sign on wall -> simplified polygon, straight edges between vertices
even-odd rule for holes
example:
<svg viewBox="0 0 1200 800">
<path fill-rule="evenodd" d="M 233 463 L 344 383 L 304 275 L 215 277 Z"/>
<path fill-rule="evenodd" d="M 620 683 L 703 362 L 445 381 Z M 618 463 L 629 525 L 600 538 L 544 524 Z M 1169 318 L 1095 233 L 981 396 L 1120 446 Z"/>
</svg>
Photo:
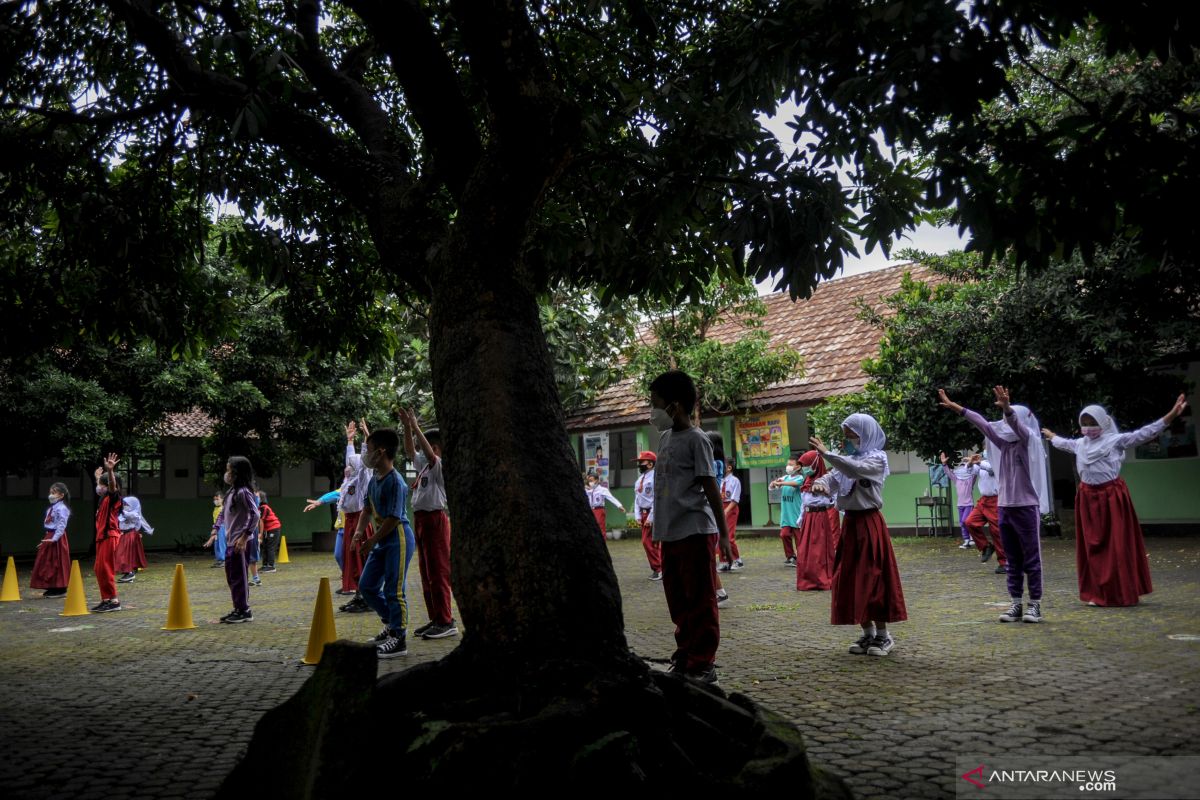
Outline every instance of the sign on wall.
<svg viewBox="0 0 1200 800">
<path fill-rule="evenodd" d="M 735 427 L 739 453 L 738 467 L 785 467 L 790 450 L 788 434 L 786 411 L 772 414 L 750 415 L 736 418 Z"/>
<path fill-rule="evenodd" d="M 600 433 L 587 433 L 583 435 L 584 463 L 585 474 L 596 474 L 604 486 L 609 486 L 609 471 L 610 467 L 609 448 L 609 438 L 606 432 Z"/>
</svg>

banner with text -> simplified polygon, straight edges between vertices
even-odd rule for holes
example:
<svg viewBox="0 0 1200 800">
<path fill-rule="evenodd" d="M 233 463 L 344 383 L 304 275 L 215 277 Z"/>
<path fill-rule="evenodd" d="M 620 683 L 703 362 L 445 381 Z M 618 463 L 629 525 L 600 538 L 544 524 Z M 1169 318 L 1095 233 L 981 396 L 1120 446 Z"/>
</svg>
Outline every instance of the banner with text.
<svg viewBox="0 0 1200 800">
<path fill-rule="evenodd" d="M 736 418 L 735 427 L 739 453 L 738 467 L 785 467 L 790 451 L 786 411 L 773 414 L 749 415 Z"/>
</svg>

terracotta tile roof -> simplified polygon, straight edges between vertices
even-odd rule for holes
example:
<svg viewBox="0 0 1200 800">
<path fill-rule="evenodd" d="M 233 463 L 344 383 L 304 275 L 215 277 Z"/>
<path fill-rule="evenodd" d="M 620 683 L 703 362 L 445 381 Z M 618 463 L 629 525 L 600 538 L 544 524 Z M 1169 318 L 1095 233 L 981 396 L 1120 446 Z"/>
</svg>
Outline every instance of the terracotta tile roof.
<svg viewBox="0 0 1200 800">
<path fill-rule="evenodd" d="M 810 299 L 793 302 L 787 294 L 771 294 L 762 298 L 768 309 L 762 328 L 769 334 L 772 345 L 785 344 L 797 349 L 803 357 L 804 376 L 771 384 L 746 402 L 743 407 L 762 409 L 816 405 L 827 397 L 851 393 L 862 389 L 868 381 L 860 363 L 876 353 L 881 331 L 868 322 L 857 318 L 856 300 L 860 298 L 879 309 L 879 300 L 899 290 L 902 277 L 907 273 L 920 280 L 929 280 L 934 276 L 927 268 L 914 264 L 904 264 L 818 284 Z M 602 429 L 641 423 L 647 415 L 648 401 L 637 389 L 632 377 L 608 387 L 591 406 L 568 414 L 567 426 L 570 431 Z M 724 342 L 736 341 L 745 327 L 737 322 L 722 322 L 713 326 L 709 337 Z"/>
<path fill-rule="evenodd" d="M 190 438 L 199 438 L 211 435 L 213 428 L 213 421 L 208 415 L 201 411 L 194 409 L 188 412 L 168 414 L 159 429 L 159 435 L 163 437 Z"/>
</svg>

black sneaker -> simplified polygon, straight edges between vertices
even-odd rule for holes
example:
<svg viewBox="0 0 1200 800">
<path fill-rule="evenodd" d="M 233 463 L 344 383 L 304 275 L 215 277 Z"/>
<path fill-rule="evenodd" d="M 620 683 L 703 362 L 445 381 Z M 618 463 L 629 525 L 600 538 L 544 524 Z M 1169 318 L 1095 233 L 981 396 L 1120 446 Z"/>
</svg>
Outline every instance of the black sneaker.
<svg viewBox="0 0 1200 800">
<path fill-rule="evenodd" d="M 421 637 L 432 628 L 436 624 L 432 621 L 430 621 L 425 624 L 419 627 L 413 631 L 414 636 Z"/>
<path fill-rule="evenodd" d="M 730 598 L 726 591 L 723 590 L 717 593 L 717 604 L 719 608 L 727 604 Z"/>
<path fill-rule="evenodd" d="M 718 685 L 718 676 L 714 666 L 709 667 L 697 670 L 690 671 L 685 673 L 689 678 L 705 684 Z"/>
<path fill-rule="evenodd" d="M 277 568 L 274 565 L 270 566 L 263 567 L 259 569 L 260 574 L 265 573 L 273 573 L 277 572 Z"/>
<path fill-rule="evenodd" d="M 851 654 L 866 654 L 874 638 L 873 634 L 864 632 L 856 642 L 849 646 L 848 652 Z"/>
<path fill-rule="evenodd" d="M 228 620 L 238 612 L 235 608 L 234 610 L 229 613 L 223 616 L 219 620 L 219 622 L 224 623 L 228 622 Z"/>
<path fill-rule="evenodd" d="M 380 644 L 392 636 L 389 628 L 385 626 L 380 633 L 368 640 L 369 643 Z"/>
<path fill-rule="evenodd" d="M 53 598 L 64 597 L 66 594 L 66 589 L 47 589 L 41 596 L 45 598 Z"/>
<path fill-rule="evenodd" d="M 1006 565 L 998 565 L 994 571 L 995 574 L 1006 574 L 1007 570 Z"/>
<path fill-rule="evenodd" d="M 215 561 L 211 564 L 211 568 L 220 568 L 224 567 L 224 561 L 218 560 L 213 560 Z"/>
<path fill-rule="evenodd" d="M 1006 623 L 1017 622 L 1022 620 L 1023 614 L 1023 609 L 1021 601 L 1013 601 L 1008 610 L 999 616 L 999 621 Z"/>
<path fill-rule="evenodd" d="M 390 635 L 376 646 L 377 657 L 381 659 L 393 658 L 407 655 L 406 637 L 402 633 L 399 637 Z"/>
<path fill-rule="evenodd" d="M 117 583 L 130 583 L 134 581 L 136 577 L 136 572 L 129 572 L 121 575 L 121 577 L 117 579 Z"/>
<path fill-rule="evenodd" d="M 890 633 L 885 635 L 877 635 L 873 637 L 867 650 L 867 654 L 871 656 L 887 656 L 893 648 L 895 643 Z"/>
<path fill-rule="evenodd" d="M 1040 623 L 1044 620 L 1040 610 L 1040 601 L 1031 601 L 1028 605 L 1022 618 L 1022 621 L 1028 623 Z"/>
<path fill-rule="evenodd" d="M 339 610 L 346 613 L 364 613 L 371 610 L 362 597 L 357 597 L 347 603 L 339 607 Z"/>
<path fill-rule="evenodd" d="M 650 574 L 649 580 L 654 581 L 662 581 L 662 573 L 657 571 Z"/>
<path fill-rule="evenodd" d="M 337 595 L 348 596 L 357 594 L 355 590 L 345 589 L 339 589 L 334 592 Z"/>
<path fill-rule="evenodd" d="M 797 567 L 797 557 L 788 557 L 785 561 L 785 566 L 792 567 Z"/>
<path fill-rule="evenodd" d="M 94 610 L 98 613 L 104 613 L 121 611 L 122 607 L 119 599 L 112 599 L 114 600 L 105 601 L 98 607 Z"/>
<path fill-rule="evenodd" d="M 230 624 L 235 624 L 253 621 L 253 612 L 248 608 L 245 612 L 235 610 L 233 613 L 222 619 L 222 622 Z"/>
<path fill-rule="evenodd" d="M 102 600 L 100 603 L 92 607 L 90 611 L 94 613 L 100 613 L 106 610 L 108 606 L 110 601 L 106 600 Z"/>
<path fill-rule="evenodd" d="M 995 551 L 995 548 L 990 544 L 988 544 L 982 553 L 981 558 L 981 563 L 986 563 L 990 558 Z"/>
<path fill-rule="evenodd" d="M 733 568 L 731 563 L 723 563 L 717 567 L 717 571 L 725 573 L 731 572 Z"/>
<path fill-rule="evenodd" d="M 457 636 L 459 632 L 453 619 L 448 624 L 435 624 L 430 627 L 422 634 L 422 638 L 431 640 Z"/>
</svg>

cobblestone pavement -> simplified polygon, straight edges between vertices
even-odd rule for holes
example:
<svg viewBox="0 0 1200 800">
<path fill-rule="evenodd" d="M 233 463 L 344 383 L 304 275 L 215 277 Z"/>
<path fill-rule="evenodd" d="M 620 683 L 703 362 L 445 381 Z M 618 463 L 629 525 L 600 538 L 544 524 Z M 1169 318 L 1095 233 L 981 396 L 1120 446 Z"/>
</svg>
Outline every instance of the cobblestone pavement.
<svg viewBox="0 0 1200 800">
<path fill-rule="evenodd" d="M 948 539 L 897 539 L 895 545 L 911 618 L 893 628 L 898 644 L 888 659 L 848 655 L 854 629 L 830 627 L 828 593 L 797 593 L 777 540 L 742 541 L 746 569 L 724 577 L 733 602 L 722 611 L 722 641 L 718 661 L 723 689 L 743 692 L 792 719 L 805 731 L 812 758 L 844 776 L 859 797 L 949 797 L 955 792 L 955 755 L 1200 754 L 1200 642 L 1170 635 L 1200 633 L 1200 538 L 1149 540 L 1156 592 L 1135 609 L 1089 609 L 1076 600 L 1072 542 L 1047 541 L 1045 625 L 1004 625 L 995 621 L 1005 597 L 1003 577 Z M 223 573 L 204 558 L 154 555 L 149 569 L 121 591 L 125 612 L 60 618 L 61 601 L 42 600 L 28 588 L 28 565 L 21 570 L 25 600 L 0 604 L 0 796 L 7 798 L 157 798 L 209 796 L 245 748 L 260 714 L 292 695 L 310 672 L 297 661 L 303 655 L 319 577 L 337 573 L 330 555 L 292 551 L 292 561 L 251 591 L 255 622 L 234 627 L 217 624 L 230 605 Z M 672 651 L 672 633 L 660 584 L 651 582 L 639 541 L 609 543 L 623 590 L 628 637 L 637 653 L 662 660 Z M 185 563 L 197 630 L 163 632 L 173 564 Z M 456 646 L 454 639 L 411 642 L 409 657 L 381 664 L 380 673 L 438 658 Z M 373 615 L 336 615 L 339 636 L 366 640 L 379 630 Z M 415 562 L 408 584 L 414 624 L 425 620 Z M 89 565 L 82 565 L 89 602 L 98 601 Z M 272 764 L 261 764 L 263 787 L 270 785 Z"/>
</svg>

